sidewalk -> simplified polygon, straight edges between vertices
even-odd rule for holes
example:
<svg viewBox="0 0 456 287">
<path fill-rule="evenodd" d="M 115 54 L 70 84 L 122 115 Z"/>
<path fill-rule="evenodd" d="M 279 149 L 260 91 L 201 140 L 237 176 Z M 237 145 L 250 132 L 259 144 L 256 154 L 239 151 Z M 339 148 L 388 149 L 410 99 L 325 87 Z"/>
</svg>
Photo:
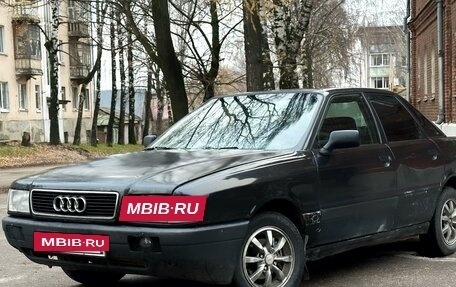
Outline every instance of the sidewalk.
<svg viewBox="0 0 456 287">
<path fill-rule="evenodd" d="M 53 168 L 58 167 L 63 165 L 47 165 L 45 166 L 38 166 L 18 168 L 10 168 L 0 169 L 0 193 L 4 193 L 8 191 L 10 184 L 17 179 L 35 174 L 40 173 Z"/>
</svg>

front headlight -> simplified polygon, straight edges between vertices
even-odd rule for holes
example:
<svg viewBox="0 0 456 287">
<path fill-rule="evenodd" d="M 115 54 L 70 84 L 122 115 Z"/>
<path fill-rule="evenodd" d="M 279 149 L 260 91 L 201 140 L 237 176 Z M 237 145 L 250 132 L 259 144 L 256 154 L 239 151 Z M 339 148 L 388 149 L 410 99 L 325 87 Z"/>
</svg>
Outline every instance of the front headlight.
<svg viewBox="0 0 456 287">
<path fill-rule="evenodd" d="M 10 189 L 8 195 L 8 213 L 13 213 L 30 214 L 30 210 L 29 197 L 30 192 L 26 190 L 20 190 Z"/>
</svg>

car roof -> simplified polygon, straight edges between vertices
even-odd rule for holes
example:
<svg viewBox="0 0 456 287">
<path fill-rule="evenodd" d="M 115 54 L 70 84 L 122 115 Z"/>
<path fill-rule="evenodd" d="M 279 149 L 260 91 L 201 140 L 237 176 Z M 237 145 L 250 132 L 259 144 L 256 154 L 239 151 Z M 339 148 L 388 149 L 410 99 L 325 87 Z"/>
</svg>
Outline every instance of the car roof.
<svg viewBox="0 0 456 287">
<path fill-rule="evenodd" d="M 218 96 L 217 97 L 243 96 L 248 95 L 259 95 L 263 94 L 282 93 L 319 93 L 325 96 L 330 95 L 335 93 L 346 92 L 373 92 L 377 93 L 381 92 L 384 95 L 389 95 L 393 96 L 398 94 L 388 90 L 369 88 L 326 88 L 324 89 L 291 89 L 273 90 L 261 91 L 245 92 L 241 92 L 233 94 L 229 94 Z"/>
</svg>

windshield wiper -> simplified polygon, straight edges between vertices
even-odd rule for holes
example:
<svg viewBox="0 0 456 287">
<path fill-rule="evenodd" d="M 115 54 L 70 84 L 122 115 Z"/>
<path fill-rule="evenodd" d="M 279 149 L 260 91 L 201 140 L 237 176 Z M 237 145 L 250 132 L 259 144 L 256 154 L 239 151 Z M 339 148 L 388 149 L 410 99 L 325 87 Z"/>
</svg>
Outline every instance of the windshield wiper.
<svg viewBox="0 0 456 287">
<path fill-rule="evenodd" d="M 146 148 L 146 150 L 170 150 L 175 149 L 171 147 L 157 146 L 156 146 L 154 147 Z"/>
<path fill-rule="evenodd" d="M 234 146 L 227 146 L 225 147 L 205 147 L 202 149 L 209 150 L 222 150 L 235 149 L 239 149 L 238 147 Z"/>
</svg>

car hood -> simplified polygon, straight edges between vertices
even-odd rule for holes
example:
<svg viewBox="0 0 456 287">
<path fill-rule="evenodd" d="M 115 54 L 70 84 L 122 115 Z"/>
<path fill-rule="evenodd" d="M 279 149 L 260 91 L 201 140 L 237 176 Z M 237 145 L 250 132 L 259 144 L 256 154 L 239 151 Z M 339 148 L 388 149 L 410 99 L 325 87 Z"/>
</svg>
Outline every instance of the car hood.
<svg viewBox="0 0 456 287">
<path fill-rule="evenodd" d="M 289 152 L 234 150 L 201 150 L 197 151 L 185 150 L 151 150 L 147 151 L 126 154 L 116 155 L 86 163 L 57 168 L 27 179 L 17 181 L 15 185 L 26 185 L 33 189 L 74 190 L 109 191 L 116 191 L 122 194 L 171 194 L 176 187 L 187 182 L 215 172 L 243 164 L 285 155 Z"/>
</svg>

